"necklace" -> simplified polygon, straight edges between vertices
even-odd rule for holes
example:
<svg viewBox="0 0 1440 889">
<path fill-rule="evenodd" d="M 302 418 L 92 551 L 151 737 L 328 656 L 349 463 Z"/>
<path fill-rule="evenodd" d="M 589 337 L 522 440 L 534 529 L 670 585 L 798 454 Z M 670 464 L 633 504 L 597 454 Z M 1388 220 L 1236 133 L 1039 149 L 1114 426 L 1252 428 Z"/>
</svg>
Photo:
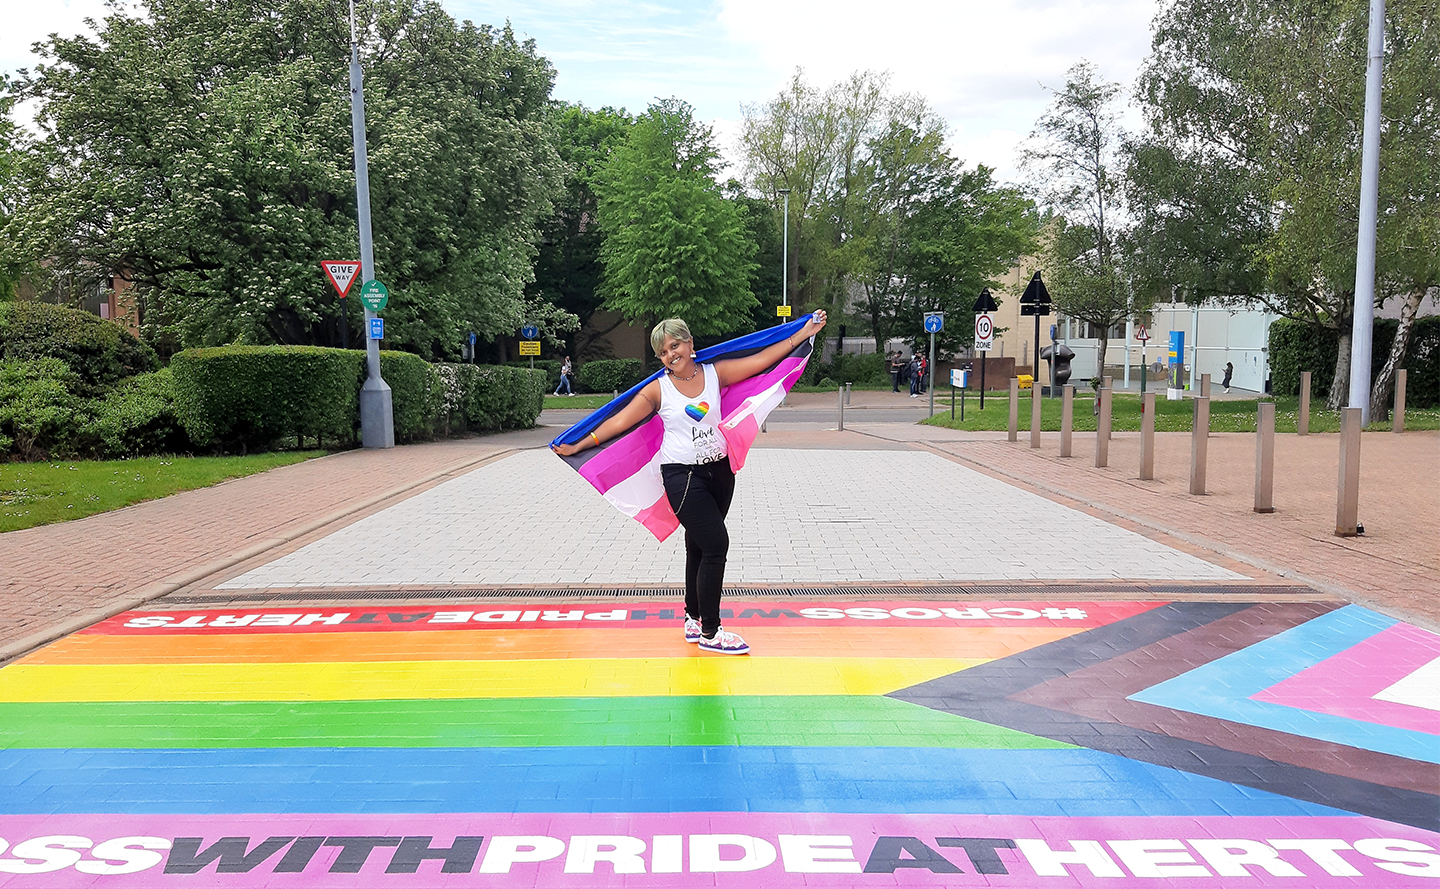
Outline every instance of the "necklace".
<svg viewBox="0 0 1440 889">
<path fill-rule="evenodd" d="M 682 381 L 688 381 L 692 380 L 700 373 L 701 369 L 700 365 L 696 363 L 694 372 L 688 377 L 680 377 L 672 371 L 670 371 L 672 377 L 677 380 Z"/>
</svg>

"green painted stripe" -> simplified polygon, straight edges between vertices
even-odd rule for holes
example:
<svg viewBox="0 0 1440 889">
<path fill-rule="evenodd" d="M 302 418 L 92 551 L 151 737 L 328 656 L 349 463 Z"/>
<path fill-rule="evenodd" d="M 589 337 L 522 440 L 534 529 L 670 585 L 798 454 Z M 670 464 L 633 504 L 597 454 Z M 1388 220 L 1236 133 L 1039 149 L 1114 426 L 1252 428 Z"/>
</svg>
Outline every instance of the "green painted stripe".
<svg viewBox="0 0 1440 889">
<path fill-rule="evenodd" d="M 186 748 L 360 746 L 373 747 L 652 746 L 739 745 L 790 746 L 891 746 L 990 749 L 1058 749 L 1072 746 L 881 696 L 675 696 L 667 697 L 466 699 L 284 702 L 101 702 L 0 704 L 0 748 Z"/>
</svg>

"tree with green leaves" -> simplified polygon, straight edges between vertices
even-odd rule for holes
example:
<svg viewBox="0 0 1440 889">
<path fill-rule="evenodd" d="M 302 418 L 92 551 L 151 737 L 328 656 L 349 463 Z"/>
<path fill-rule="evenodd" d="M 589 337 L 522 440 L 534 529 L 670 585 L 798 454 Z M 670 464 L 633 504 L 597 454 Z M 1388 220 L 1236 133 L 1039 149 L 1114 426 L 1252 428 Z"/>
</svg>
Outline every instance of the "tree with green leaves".
<svg viewBox="0 0 1440 889">
<path fill-rule="evenodd" d="M 0 303 L 14 298 L 17 284 L 22 277 L 25 264 L 7 235 L 7 224 L 16 211 L 19 202 L 21 185 L 18 167 L 25 148 L 22 134 L 11 117 L 15 99 L 13 82 L 6 76 L 0 73 Z"/>
<path fill-rule="evenodd" d="M 633 123 L 623 144 L 615 146 L 596 180 L 597 218 L 605 237 L 601 250 L 605 306 L 633 321 L 649 322 L 668 317 L 683 317 L 696 334 L 722 333 L 739 327 L 757 302 L 749 287 L 755 246 L 735 205 L 724 198 L 715 178 L 718 156 L 712 129 L 696 121 L 691 106 L 674 98 L 655 103 Z"/>
<path fill-rule="evenodd" d="M 345 5 L 331 0 L 286 0 L 264 5 L 203 0 L 143 0 L 137 10 L 116 5 L 92 33 L 48 40 L 20 95 L 35 102 L 42 133 L 29 160 L 25 200 L 8 229 L 34 255 L 62 267 L 99 268 L 135 282 L 145 300 L 147 328 L 172 332 L 185 345 L 237 342 L 338 344 L 340 302 L 320 273 L 318 261 L 356 256 L 357 241 L 347 76 L 349 35 Z M 360 0 L 356 8 L 365 80 L 376 274 L 393 293 L 386 315 L 388 342 L 430 356 L 458 356 L 462 338 L 470 329 L 487 338 L 510 333 L 543 308 L 525 304 L 538 227 L 561 183 L 561 165 L 553 147 L 547 110 L 554 72 L 530 42 L 519 42 L 510 30 L 457 22 L 434 0 Z M 357 334 L 360 311 L 350 311 Z"/>
<path fill-rule="evenodd" d="M 1120 96 L 1120 84 L 1102 81 L 1093 65 L 1082 60 L 1068 71 L 1065 87 L 1054 91 L 1051 105 L 1040 117 L 1020 157 L 1039 202 L 1056 215 L 1044 250 L 1045 270 L 1053 303 L 1059 312 L 1106 331 L 1146 308 L 1143 296 L 1138 299 L 1122 273 L 1119 246 L 1124 229 L 1121 203 L 1123 178 L 1116 152 L 1125 138 L 1114 111 Z M 1097 373 L 1103 374 L 1108 337 L 1098 339 Z"/>
<path fill-rule="evenodd" d="M 535 267 L 535 279 L 526 289 L 536 300 L 548 301 L 578 318 L 580 332 L 568 344 L 568 351 L 579 357 L 605 358 L 610 355 L 593 354 L 594 345 L 625 320 L 621 317 L 602 331 L 590 327 L 591 319 L 602 306 L 600 249 L 604 235 L 596 222 L 598 202 L 595 190 L 596 179 L 615 147 L 623 143 L 634 120 L 625 110 L 606 107 L 594 111 L 578 104 L 557 103 L 552 110 L 556 147 L 565 168 L 565 191 L 555 200 L 553 215 L 542 226 Z"/>
<path fill-rule="evenodd" d="M 937 309 L 953 316 L 968 315 L 981 288 L 995 286 L 997 277 L 1035 249 L 1038 223 L 1033 204 L 1015 189 L 996 185 L 989 167 L 966 168 L 945 149 L 945 122 L 923 105 L 917 105 L 868 142 L 861 172 L 866 185 L 855 209 L 852 230 L 843 248 L 846 265 L 861 294 L 859 306 L 880 354 L 891 336 L 905 336 L 917 347 L 923 338 L 923 313 Z M 948 324 L 937 339 L 937 347 L 948 353 L 971 345 L 973 330 L 969 324 Z"/>
<path fill-rule="evenodd" d="M 1341 339 L 1328 405 L 1338 408 L 1348 393 L 1358 220 L 1359 177 L 1367 47 L 1368 4 L 1360 0 L 1318 5 L 1263 0 L 1248 4 L 1219 4 L 1203 0 L 1174 0 L 1156 19 L 1152 53 L 1140 78 L 1140 94 L 1149 127 L 1132 152 L 1131 173 L 1140 240 L 1149 245 L 1148 278 L 1203 296 L 1211 293 L 1261 305 L 1314 327 L 1334 329 Z M 1434 28 L 1434 0 L 1393 0 L 1387 3 L 1377 245 L 1377 302 L 1400 298 L 1409 307 L 1440 281 L 1440 147 L 1433 135 L 1440 130 L 1440 76 L 1433 61 L 1440 55 L 1440 29 Z M 1385 366 L 1372 383 L 1371 415 L 1385 416 L 1394 374 L 1409 342 L 1407 312 L 1402 310 L 1402 327 Z"/>
</svg>

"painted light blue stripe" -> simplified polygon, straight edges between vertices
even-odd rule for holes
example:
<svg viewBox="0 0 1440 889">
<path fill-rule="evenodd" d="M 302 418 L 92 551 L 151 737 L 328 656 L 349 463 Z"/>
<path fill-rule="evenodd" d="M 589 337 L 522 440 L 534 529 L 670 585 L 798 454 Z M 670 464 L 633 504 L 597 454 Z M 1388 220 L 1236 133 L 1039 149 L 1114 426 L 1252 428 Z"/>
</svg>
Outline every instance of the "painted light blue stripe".
<svg viewBox="0 0 1440 889">
<path fill-rule="evenodd" d="M 1347 814 L 1334 809 L 1091 750 L 958 750 L 929 748 L 661 747 L 548 747 L 544 748 L 382 748 L 118 749 L 37 749 L 0 751 L 0 814 L 83 813 L 138 814 L 548 812 L 552 813 L 716 811 L 955 814 L 1065 816 L 1078 805 L 1091 815 L 1132 815 L 1138 806 L 1150 814 L 1303 816 Z"/>
<path fill-rule="evenodd" d="M 1430 763 L 1440 763 L 1440 746 L 1433 735 L 1269 702 L 1250 700 L 1251 696 L 1360 643 L 1399 622 L 1359 606 L 1351 605 L 1331 612 L 1272 637 L 1130 696 L 1132 700 Z"/>
</svg>

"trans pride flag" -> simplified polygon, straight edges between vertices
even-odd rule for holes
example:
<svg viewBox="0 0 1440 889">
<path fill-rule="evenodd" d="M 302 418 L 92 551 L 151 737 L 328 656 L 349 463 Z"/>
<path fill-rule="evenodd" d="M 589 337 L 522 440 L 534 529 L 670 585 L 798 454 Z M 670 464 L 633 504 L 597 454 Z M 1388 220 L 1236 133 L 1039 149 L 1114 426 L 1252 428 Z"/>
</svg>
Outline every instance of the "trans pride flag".
<svg viewBox="0 0 1440 889">
<path fill-rule="evenodd" d="M 653 415 L 597 448 L 590 448 L 564 459 L 620 511 L 642 523 L 658 540 L 664 541 L 679 525 L 666 497 L 660 471 L 659 451 L 664 427 L 658 415 Z M 738 471 L 744 466 L 750 448 L 769 412 L 776 407 L 803 373 L 813 346 L 808 337 L 779 362 L 758 374 L 721 390 L 721 421 L 718 428 L 726 440 L 732 468 Z M 765 329 L 697 352 L 696 362 L 708 363 L 745 356 L 792 337 L 812 319 L 810 315 L 789 323 Z M 577 443 L 627 404 L 649 383 L 660 378 L 665 370 L 661 369 L 555 438 L 553 444 Z"/>
</svg>

